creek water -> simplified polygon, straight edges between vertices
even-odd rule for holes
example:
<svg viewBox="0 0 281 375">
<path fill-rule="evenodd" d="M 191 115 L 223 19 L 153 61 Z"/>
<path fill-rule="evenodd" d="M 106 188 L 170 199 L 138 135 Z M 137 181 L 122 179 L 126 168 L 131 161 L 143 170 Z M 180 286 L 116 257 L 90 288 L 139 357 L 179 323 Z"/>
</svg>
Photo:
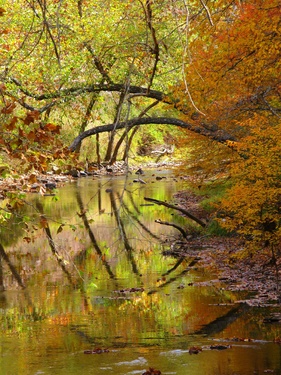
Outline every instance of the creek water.
<svg viewBox="0 0 281 375">
<path fill-rule="evenodd" d="M 95 374 L 142 374 L 150 368 L 160 370 L 162 374 L 219 375 L 281 373 L 281 346 L 273 342 L 277 337 L 281 337 L 281 329 L 279 324 L 265 324 L 262 319 L 273 309 L 250 308 L 236 302 L 241 298 L 240 294 L 226 291 L 215 275 L 195 267 L 189 267 L 193 258 L 179 259 L 163 255 L 163 251 L 170 249 L 165 240 L 179 235 L 174 227 L 157 224 L 155 218 L 185 226 L 187 220 L 174 211 L 162 206 L 148 204 L 144 196 L 173 203 L 173 194 L 184 188 L 183 182 L 174 178 L 173 173 L 165 171 L 146 172 L 141 178 L 147 183 L 134 182 L 136 175 L 112 177 L 81 178 L 60 188 L 57 202 L 53 197 L 29 194 L 20 216 L 13 219 L 5 228 L 1 228 L 0 238 L 8 258 L 1 259 L 0 268 L 5 290 L 0 293 L 0 375 L 56 374 L 60 375 Z M 202 348 L 198 354 L 190 354 L 189 349 L 194 346 Z M 27 231 L 24 221 L 32 223 Z"/>
</svg>

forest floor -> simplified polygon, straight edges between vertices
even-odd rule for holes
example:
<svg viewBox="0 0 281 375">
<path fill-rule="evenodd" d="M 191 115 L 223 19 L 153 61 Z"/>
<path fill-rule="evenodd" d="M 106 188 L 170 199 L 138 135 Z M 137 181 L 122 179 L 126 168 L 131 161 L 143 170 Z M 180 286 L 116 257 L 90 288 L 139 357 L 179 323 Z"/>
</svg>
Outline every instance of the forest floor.
<svg viewBox="0 0 281 375">
<path fill-rule="evenodd" d="M 249 305 L 254 306 L 265 306 L 280 303 L 280 289 L 281 285 L 278 287 L 280 275 L 280 270 L 278 275 L 277 271 L 279 264 L 273 264 L 270 252 L 265 250 L 259 252 L 251 253 L 247 251 L 244 241 L 238 237 L 203 236 L 199 234 L 190 236 L 182 246 L 178 247 L 175 255 L 179 256 L 188 255 L 194 256 L 200 258 L 196 266 L 213 271 L 218 276 L 218 280 L 222 282 L 225 289 L 233 291 L 242 291 L 249 292 L 250 298 L 243 301 Z M 189 191 L 184 191 L 176 193 L 175 198 L 179 205 L 202 220 L 208 221 L 210 215 L 202 209 L 200 205 L 202 198 Z"/>
</svg>

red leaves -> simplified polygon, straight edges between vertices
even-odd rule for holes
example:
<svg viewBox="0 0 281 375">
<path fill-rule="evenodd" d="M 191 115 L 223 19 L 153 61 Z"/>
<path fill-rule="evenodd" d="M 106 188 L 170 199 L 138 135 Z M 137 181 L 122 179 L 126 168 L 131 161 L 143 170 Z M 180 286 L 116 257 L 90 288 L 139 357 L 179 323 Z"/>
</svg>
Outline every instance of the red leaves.
<svg viewBox="0 0 281 375">
<path fill-rule="evenodd" d="M 23 119 L 23 123 L 26 125 L 28 125 L 35 122 L 35 121 L 39 119 L 40 115 L 41 114 L 37 111 L 31 111 L 27 113 L 25 118 Z"/>
<path fill-rule="evenodd" d="M 202 348 L 197 346 L 192 346 L 191 348 L 190 346 L 189 353 L 190 354 L 199 354 L 197 353 L 202 352 Z"/>
<path fill-rule="evenodd" d="M 4 114 L 11 114 L 14 110 L 16 106 L 15 102 L 10 102 L 6 103 L 5 107 L 1 109 L 1 113 Z"/>
<path fill-rule="evenodd" d="M 38 111 L 26 111 L 23 115 L 18 116 L 12 114 L 15 113 L 16 103 L 13 99 L 5 102 L 3 107 L 0 108 L 0 112 L 3 116 L 2 124 L 2 128 L 4 136 L 0 138 L 1 149 L 7 153 L 12 158 L 20 160 L 20 165 L 22 169 L 19 173 L 26 172 L 33 168 L 38 171 L 45 172 L 52 160 L 65 159 L 68 157 L 69 153 L 68 149 L 64 149 L 61 141 L 57 136 L 60 132 L 60 126 L 53 123 L 45 123 L 41 119 L 41 113 Z M 0 91 L 5 90 L 5 86 L 0 85 Z"/>
<path fill-rule="evenodd" d="M 60 132 L 60 127 L 61 126 L 50 123 L 48 123 L 44 125 L 44 130 L 49 131 L 53 133 L 59 134 Z"/>
</svg>

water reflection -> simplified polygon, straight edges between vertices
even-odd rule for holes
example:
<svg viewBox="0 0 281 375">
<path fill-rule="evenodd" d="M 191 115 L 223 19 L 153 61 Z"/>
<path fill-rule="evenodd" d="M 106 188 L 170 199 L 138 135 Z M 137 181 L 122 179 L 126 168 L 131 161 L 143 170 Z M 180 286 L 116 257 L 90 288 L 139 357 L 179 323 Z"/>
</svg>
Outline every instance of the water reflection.
<svg viewBox="0 0 281 375">
<path fill-rule="evenodd" d="M 0 283 L 6 290 L 0 293 L 0 364 L 1 374 L 76 374 L 82 371 L 86 374 L 141 374 L 150 367 L 158 368 L 165 374 L 260 374 L 267 370 L 280 371 L 280 346 L 271 342 L 281 334 L 279 325 L 262 326 L 263 309 L 248 309 L 243 305 L 234 303 L 240 296 L 223 290 L 223 286 L 215 279 L 206 286 L 195 286 L 196 282 L 213 276 L 195 268 L 197 259 L 193 257 L 177 259 L 163 256 L 163 250 L 169 249 L 164 238 L 178 235 L 173 227 L 165 227 L 154 222 L 156 218 L 165 221 L 172 220 L 183 227 L 186 219 L 164 207 L 147 205 L 143 197 L 172 201 L 173 193 L 183 188 L 170 173 L 166 179 L 158 180 L 148 172 L 143 178 L 148 184 L 133 183 L 134 176 L 110 178 L 106 177 L 80 179 L 61 188 L 57 202 L 50 197 L 30 195 L 22 214 L 33 220 L 28 232 L 19 217 L 11 223 L 9 230 L 2 231 L 2 244 L 0 270 Z M 232 349 L 221 351 L 209 349 L 214 341 L 232 345 Z M 99 347 L 109 349 L 108 353 L 85 355 L 83 351 Z M 196 355 L 190 355 L 188 349 L 193 345 L 203 346 L 203 351 Z M 263 341 L 232 341 L 233 337 L 258 339 Z"/>
</svg>

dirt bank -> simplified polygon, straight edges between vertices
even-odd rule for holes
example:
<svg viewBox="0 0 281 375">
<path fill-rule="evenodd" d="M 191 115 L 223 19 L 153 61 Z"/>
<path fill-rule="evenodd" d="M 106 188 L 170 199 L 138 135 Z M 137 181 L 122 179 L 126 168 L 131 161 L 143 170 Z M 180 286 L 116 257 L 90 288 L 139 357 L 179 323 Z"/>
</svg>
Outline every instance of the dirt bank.
<svg viewBox="0 0 281 375">
<path fill-rule="evenodd" d="M 278 273 L 279 260 L 276 265 L 272 261 L 270 252 L 265 251 L 249 254 L 246 250 L 245 244 L 240 237 L 220 237 L 197 235 L 188 237 L 185 243 L 176 249 L 177 256 L 186 255 L 193 255 L 200 258 L 197 266 L 210 269 L 217 274 L 219 280 L 223 281 L 225 288 L 232 291 L 250 291 L 251 297 L 244 302 L 250 305 L 260 306 L 264 306 L 268 304 L 276 304 L 280 303 L 280 289 L 279 285 L 280 271 Z M 201 198 L 190 192 L 184 191 L 176 194 L 175 198 L 179 205 L 188 210 L 202 220 L 208 221 L 210 218 L 208 213 L 204 211 L 200 205 Z"/>
</svg>

